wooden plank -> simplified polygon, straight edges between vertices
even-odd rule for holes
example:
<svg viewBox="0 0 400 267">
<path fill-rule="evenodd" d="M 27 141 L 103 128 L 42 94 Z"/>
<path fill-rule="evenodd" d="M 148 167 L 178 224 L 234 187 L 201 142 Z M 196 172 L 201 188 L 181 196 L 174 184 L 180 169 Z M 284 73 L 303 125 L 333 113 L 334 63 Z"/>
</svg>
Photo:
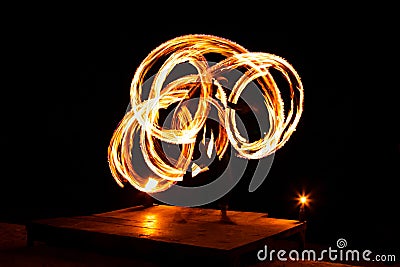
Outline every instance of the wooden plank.
<svg viewBox="0 0 400 267">
<path fill-rule="evenodd" d="M 282 234 L 286 231 L 297 232 L 296 228 L 301 228 L 303 225 L 294 220 L 279 219 L 264 217 L 263 213 L 229 211 L 229 216 L 235 224 L 225 224 L 220 222 L 220 215 L 219 210 L 167 206 L 163 205 L 159 205 L 143 209 L 126 209 L 88 216 L 81 216 L 66 218 L 56 218 L 39 220 L 34 223 L 44 224 L 56 227 L 98 232 L 131 237 L 136 238 L 146 238 L 170 243 L 173 242 L 194 246 L 199 246 L 213 248 L 221 250 L 230 250 L 255 241 Z"/>
<path fill-rule="evenodd" d="M 60 239 L 78 242 L 92 242 L 93 244 L 109 246 L 113 244 L 112 248 L 124 247 L 128 246 L 145 251 L 154 248 L 158 248 L 177 250 L 199 255 L 220 254 L 228 258 L 235 258 L 246 252 L 263 247 L 268 241 L 299 233 L 304 235 L 305 229 L 305 222 L 267 217 L 262 213 L 235 211 L 228 211 L 228 215 L 233 223 L 229 224 L 221 222 L 220 210 L 169 206 L 165 205 L 155 205 L 147 208 L 137 207 L 90 215 L 36 220 L 27 225 L 29 241 L 39 240 L 46 241 Z"/>
</svg>

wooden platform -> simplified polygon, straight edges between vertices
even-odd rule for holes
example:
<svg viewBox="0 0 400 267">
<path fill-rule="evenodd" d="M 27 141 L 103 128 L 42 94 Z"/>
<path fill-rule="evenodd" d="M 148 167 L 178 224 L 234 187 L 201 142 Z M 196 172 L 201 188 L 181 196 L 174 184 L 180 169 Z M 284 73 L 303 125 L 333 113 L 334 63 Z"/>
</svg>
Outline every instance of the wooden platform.
<svg viewBox="0 0 400 267">
<path fill-rule="evenodd" d="M 264 213 L 228 211 L 228 215 L 233 223 L 221 222 L 220 210 L 178 207 L 163 205 L 155 205 L 150 207 L 135 207 L 87 216 L 66 217 L 45 219 L 33 221 L 26 225 L 28 245 L 33 245 L 35 241 L 72 246 L 95 248 L 110 252 L 120 252 L 136 256 L 165 258 L 166 261 L 199 261 L 209 259 L 216 261 L 226 262 L 230 265 L 239 265 L 244 254 L 260 250 L 267 244 L 297 234 L 300 238 L 299 246 L 303 245 L 305 235 L 306 223 L 292 220 L 269 218 Z"/>
</svg>

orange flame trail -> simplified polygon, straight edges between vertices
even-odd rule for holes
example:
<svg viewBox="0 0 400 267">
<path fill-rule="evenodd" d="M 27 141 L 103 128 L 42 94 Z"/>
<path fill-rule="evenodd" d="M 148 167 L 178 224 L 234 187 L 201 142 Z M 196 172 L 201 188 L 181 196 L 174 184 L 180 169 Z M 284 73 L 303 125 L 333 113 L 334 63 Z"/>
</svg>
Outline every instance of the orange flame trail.
<svg viewBox="0 0 400 267">
<path fill-rule="evenodd" d="M 237 152 L 238 156 L 249 159 L 260 159 L 273 153 L 284 145 L 295 130 L 302 113 L 304 96 L 301 80 L 294 68 L 283 58 L 267 53 L 254 53 L 229 40 L 215 36 L 198 34 L 181 36 L 165 42 L 155 49 L 144 59 L 135 72 L 130 89 L 130 107 L 114 132 L 108 148 L 108 162 L 113 177 L 122 188 L 126 181 L 139 190 L 150 193 L 165 191 L 174 184 L 182 180 L 191 163 L 197 135 L 203 129 L 211 107 L 217 109 L 220 126 L 219 134 L 213 138 L 216 154 L 221 159 L 230 143 Z M 264 102 L 270 124 L 269 130 L 258 141 L 250 142 L 240 134 L 235 121 L 236 111 L 229 107 L 228 103 L 237 104 L 241 94 L 250 82 L 256 82 L 264 98 Z M 138 135 L 143 158 L 149 169 L 155 174 L 151 177 L 144 177 L 137 173 L 132 151 L 136 134 Z M 290 107 L 285 115 L 284 103 L 278 86 L 269 70 L 274 69 L 280 72 L 290 87 Z M 190 63 L 196 70 L 198 74 L 188 74 L 164 85 L 174 67 L 182 63 Z M 221 84 L 225 73 L 239 69 L 246 72 L 236 81 L 228 97 Z M 142 100 L 144 79 L 154 64 L 165 59 L 153 80 L 147 100 Z M 165 159 L 159 141 L 182 146 L 178 159 Z M 176 105 L 170 129 L 159 125 L 160 110 L 166 109 L 172 104 Z M 192 114 L 187 106 L 187 102 L 196 90 L 200 92 L 197 110 Z M 211 53 L 222 55 L 224 59 L 211 67 L 204 56 Z"/>
</svg>

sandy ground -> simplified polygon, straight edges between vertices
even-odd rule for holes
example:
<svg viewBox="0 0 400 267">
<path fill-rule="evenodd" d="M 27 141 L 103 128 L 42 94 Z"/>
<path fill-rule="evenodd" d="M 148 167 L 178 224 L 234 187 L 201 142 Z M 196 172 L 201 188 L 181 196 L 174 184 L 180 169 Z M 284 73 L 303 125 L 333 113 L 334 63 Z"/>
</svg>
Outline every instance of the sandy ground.
<svg viewBox="0 0 400 267">
<path fill-rule="evenodd" d="M 26 235 L 25 226 L 23 225 L 0 222 L 0 267 L 16 266 L 49 267 L 53 266 L 62 267 L 68 267 L 75 266 L 79 267 L 90 266 L 102 267 L 109 266 L 117 267 L 130 266 L 141 266 L 145 267 L 158 266 L 165 266 L 165 265 L 144 260 L 101 254 L 94 251 L 87 251 L 80 249 L 54 247 L 41 243 L 36 243 L 31 247 L 26 247 Z M 250 266 L 259 267 L 263 266 L 284 267 L 291 267 L 297 266 L 302 267 L 319 266 L 330 267 L 379 266 L 393 266 L 400 267 L 400 264 L 384 265 L 386 264 L 367 264 L 351 265 L 338 263 L 324 262 L 317 262 L 310 261 L 306 262 L 261 262 Z"/>
</svg>

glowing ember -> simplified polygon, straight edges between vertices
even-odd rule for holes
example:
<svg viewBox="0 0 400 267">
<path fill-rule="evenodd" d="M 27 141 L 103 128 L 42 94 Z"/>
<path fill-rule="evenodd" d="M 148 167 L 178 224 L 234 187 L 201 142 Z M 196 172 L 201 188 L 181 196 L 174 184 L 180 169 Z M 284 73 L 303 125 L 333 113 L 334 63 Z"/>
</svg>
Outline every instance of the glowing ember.
<svg viewBox="0 0 400 267">
<path fill-rule="evenodd" d="M 305 194 L 304 192 L 302 193 L 298 193 L 297 195 L 298 205 L 301 207 L 309 206 L 310 202 L 311 202 L 310 195 L 311 194 Z"/>
<path fill-rule="evenodd" d="M 205 35 L 187 35 L 172 39 L 162 44 L 150 53 L 139 66 L 132 80 L 130 91 L 130 108 L 120 122 L 111 139 L 108 150 L 108 159 L 111 172 L 116 181 L 122 187 L 126 181 L 139 190 L 151 193 L 163 191 L 182 180 L 185 173 L 191 165 L 193 177 L 209 168 L 201 168 L 192 162 L 197 134 L 206 132 L 205 123 L 212 106 L 217 110 L 220 127 L 217 135 L 212 134 L 206 149 L 209 159 L 215 148 L 216 155 L 221 159 L 230 143 L 237 152 L 238 156 L 249 159 L 258 159 L 268 156 L 284 145 L 295 130 L 303 111 L 303 87 L 299 76 L 291 65 L 280 57 L 267 53 L 251 53 L 241 46 L 229 40 L 215 36 Z M 256 83 L 262 94 L 270 125 L 268 130 L 259 140 L 251 142 L 241 135 L 236 124 L 236 111 L 230 106 L 237 104 L 241 94 L 251 82 Z M 144 161 L 153 174 L 151 179 L 147 175 L 139 174 L 133 158 L 134 138 L 138 134 Z M 280 72 L 290 88 L 290 107 L 286 112 L 281 94 L 274 79 L 270 73 L 270 69 Z M 196 70 L 198 74 L 189 74 L 167 83 L 166 81 L 173 68 L 182 63 L 190 63 Z M 142 100 L 144 79 L 153 65 L 161 59 L 165 59 L 151 84 L 147 99 Z M 221 83 L 227 78 L 223 75 L 231 70 L 244 70 L 244 74 L 238 79 L 227 95 Z M 160 142 L 176 145 L 180 146 L 180 155 L 175 159 L 167 158 L 161 149 Z M 160 111 L 167 109 L 171 105 L 175 106 L 170 129 L 160 125 Z M 214 65 L 210 66 L 204 56 L 211 53 L 223 56 L 223 60 Z M 199 92 L 197 111 L 191 113 L 188 103 L 195 92 Z M 205 134 L 201 142 L 206 145 Z"/>
</svg>

